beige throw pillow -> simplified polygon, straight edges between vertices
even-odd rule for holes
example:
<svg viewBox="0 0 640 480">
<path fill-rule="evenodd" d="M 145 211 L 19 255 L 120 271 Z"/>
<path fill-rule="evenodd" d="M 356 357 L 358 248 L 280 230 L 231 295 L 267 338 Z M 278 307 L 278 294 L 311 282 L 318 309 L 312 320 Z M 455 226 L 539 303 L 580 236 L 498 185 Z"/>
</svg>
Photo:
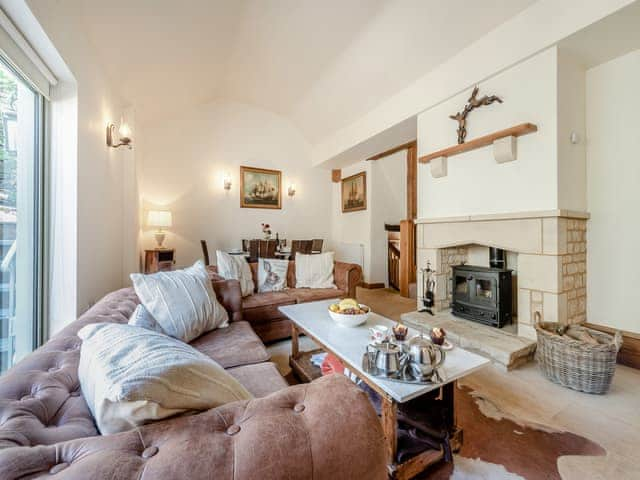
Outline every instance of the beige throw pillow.
<svg viewBox="0 0 640 480">
<path fill-rule="evenodd" d="M 287 272 L 289 264 L 289 260 L 277 259 L 266 259 L 260 258 L 258 262 L 258 291 L 262 292 L 281 291 L 287 289 Z"/>
<path fill-rule="evenodd" d="M 253 294 L 255 287 L 250 266 L 243 255 L 230 255 L 229 253 L 218 250 L 216 252 L 216 261 L 219 275 L 226 279 L 238 280 L 240 283 L 242 296 L 245 297 Z"/>
<path fill-rule="evenodd" d="M 131 279 L 135 290 L 141 302 L 149 313 L 167 335 L 177 338 L 187 343 L 211 330 L 228 326 L 228 315 L 226 311 L 218 301 L 214 292 L 207 272 L 202 261 L 199 260 L 191 267 L 180 270 L 165 272 L 160 272 L 149 275 L 139 274 L 131 274 Z"/>
<path fill-rule="evenodd" d="M 334 283 L 334 252 L 326 252 L 319 254 L 309 254 L 311 255 L 297 253 L 295 259 L 296 284 L 296 288 L 337 288 Z"/>
<path fill-rule="evenodd" d="M 252 398 L 251 394 L 216 362 L 185 343 L 157 332 L 126 324 L 97 323 L 85 326 L 77 334 L 83 341 L 81 348 L 78 372 L 82 392 L 101 433 L 110 434 L 129 430 L 140 425 L 181 413 L 207 410 L 230 402 Z"/>
</svg>

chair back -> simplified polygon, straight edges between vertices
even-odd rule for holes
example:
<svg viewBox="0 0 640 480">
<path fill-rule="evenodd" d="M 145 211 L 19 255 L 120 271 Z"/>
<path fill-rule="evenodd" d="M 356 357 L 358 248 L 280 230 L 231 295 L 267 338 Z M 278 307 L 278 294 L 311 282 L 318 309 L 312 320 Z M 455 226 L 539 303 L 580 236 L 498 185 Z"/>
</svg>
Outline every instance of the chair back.
<svg viewBox="0 0 640 480">
<path fill-rule="evenodd" d="M 312 250 L 312 240 L 292 240 L 291 245 L 291 259 L 294 260 L 297 253 L 310 254 Z"/>
<path fill-rule="evenodd" d="M 312 244 L 311 251 L 314 252 L 322 252 L 323 243 L 323 239 L 314 239 L 312 240 Z"/>
<path fill-rule="evenodd" d="M 206 240 L 200 240 L 204 261 L 205 265 L 208 266 L 210 265 L 210 261 L 209 257 L 208 248 Z"/>
<path fill-rule="evenodd" d="M 259 254 L 260 240 L 256 239 L 249 240 L 249 244 L 248 248 L 249 254 L 249 258 L 252 260 L 256 260 L 259 256 Z"/>
<path fill-rule="evenodd" d="M 249 250 L 249 240 L 245 239 L 242 239 L 242 251 L 244 252 L 248 252 Z"/>
<path fill-rule="evenodd" d="M 276 240 L 259 240 L 259 258 L 275 258 L 276 244 Z"/>
</svg>

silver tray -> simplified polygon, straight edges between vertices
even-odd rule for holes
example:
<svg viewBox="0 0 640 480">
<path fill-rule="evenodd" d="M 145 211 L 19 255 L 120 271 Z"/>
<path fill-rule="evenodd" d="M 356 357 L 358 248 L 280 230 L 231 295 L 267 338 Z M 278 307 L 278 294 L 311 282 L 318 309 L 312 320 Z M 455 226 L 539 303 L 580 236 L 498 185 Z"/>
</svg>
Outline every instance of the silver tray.
<svg viewBox="0 0 640 480">
<path fill-rule="evenodd" d="M 390 374 L 383 371 L 370 362 L 368 353 L 363 353 L 362 368 L 364 372 L 375 377 L 395 382 L 424 385 L 438 385 L 445 382 L 441 372 L 435 371 L 431 378 L 427 379 L 416 378 L 409 370 L 406 364 L 402 367 L 400 371 Z"/>
</svg>

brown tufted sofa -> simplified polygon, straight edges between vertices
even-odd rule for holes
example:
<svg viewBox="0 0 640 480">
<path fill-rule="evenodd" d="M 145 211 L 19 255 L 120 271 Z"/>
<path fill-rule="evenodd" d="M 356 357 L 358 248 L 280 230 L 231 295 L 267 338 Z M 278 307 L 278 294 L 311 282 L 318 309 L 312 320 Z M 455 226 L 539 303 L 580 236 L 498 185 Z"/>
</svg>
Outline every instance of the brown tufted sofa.
<svg viewBox="0 0 640 480">
<path fill-rule="evenodd" d="M 228 328 L 210 332 L 192 342 L 193 346 L 217 361 L 257 398 L 250 401 L 236 402 L 191 416 L 178 417 L 146 425 L 120 434 L 100 436 L 81 393 L 77 372 L 81 341 L 75 333 L 84 325 L 96 322 L 126 322 L 139 301 L 131 288 L 110 293 L 86 313 L 0 377 L 0 480 L 36 478 L 144 480 L 187 479 L 249 480 L 254 479 L 384 479 L 386 475 L 381 425 L 365 394 L 343 376 L 332 375 L 308 384 L 289 387 L 279 374 L 262 343 L 242 316 L 238 295 L 239 283 L 234 281 L 214 281 L 214 289 L 233 320 Z"/>
<path fill-rule="evenodd" d="M 258 281 L 258 262 L 249 263 L 256 288 L 253 295 L 238 299 L 242 307 L 243 319 L 249 322 L 262 341 L 269 342 L 289 338 L 291 334 L 291 323 L 279 310 L 279 306 L 336 298 L 356 298 L 356 288 L 362 277 L 362 271 L 360 265 L 335 261 L 334 268 L 334 281 L 337 288 L 310 289 L 306 288 L 296 288 L 295 262 L 290 260 L 287 273 L 287 291 L 257 293 Z M 214 277 L 219 280 L 223 278 L 216 275 L 217 267 L 209 266 L 209 270 Z"/>
</svg>

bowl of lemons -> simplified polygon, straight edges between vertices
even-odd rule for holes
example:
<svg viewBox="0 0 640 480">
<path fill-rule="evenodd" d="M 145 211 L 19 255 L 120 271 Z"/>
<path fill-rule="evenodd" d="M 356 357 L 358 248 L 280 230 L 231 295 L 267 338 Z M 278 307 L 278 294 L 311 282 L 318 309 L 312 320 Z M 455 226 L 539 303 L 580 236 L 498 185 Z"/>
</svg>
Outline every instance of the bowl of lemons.
<svg viewBox="0 0 640 480">
<path fill-rule="evenodd" d="M 359 303 L 354 299 L 347 298 L 340 301 L 340 302 L 329 305 L 329 314 L 334 321 L 340 325 L 348 327 L 354 327 L 365 323 L 370 312 L 370 308 L 367 306 Z"/>
</svg>

